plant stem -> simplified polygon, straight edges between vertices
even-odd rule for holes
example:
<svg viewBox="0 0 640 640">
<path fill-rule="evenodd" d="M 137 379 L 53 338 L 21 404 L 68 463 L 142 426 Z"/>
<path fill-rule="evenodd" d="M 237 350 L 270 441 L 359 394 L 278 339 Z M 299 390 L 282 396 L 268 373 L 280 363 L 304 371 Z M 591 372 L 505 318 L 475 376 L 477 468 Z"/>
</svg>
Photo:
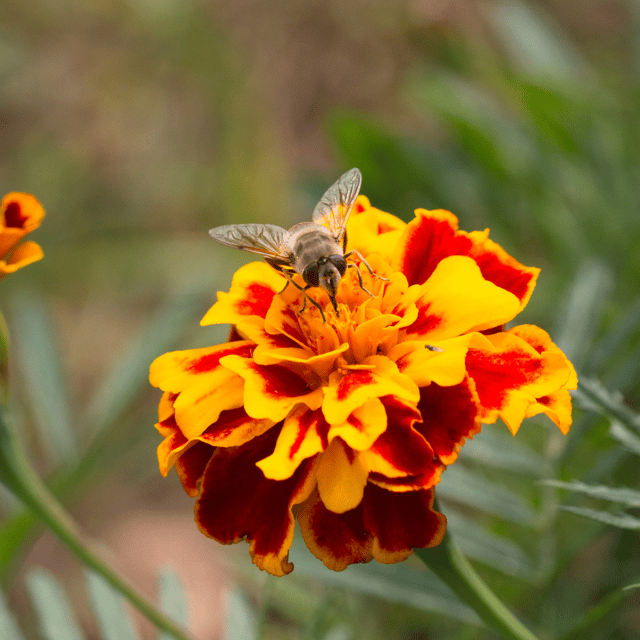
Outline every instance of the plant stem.
<svg viewBox="0 0 640 640">
<path fill-rule="evenodd" d="M 6 407 L 0 405 L 0 480 L 38 516 L 67 547 L 91 569 L 102 577 L 160 630 L 168 634 L 176 640 L 191 640 L 190 636 L 159 610 L 131 584 L 101 558 L 101 552 L 88 542 L 72 518 L 62 507 L 30 465 L 6 416 Z"/>
<path fill-rule="evenodd" d="M 442 581 L 446 583 L 459 598 L 473 609 L 487 625 L 499 633 L 507 640 L 538 640 L 507 608 L 487 586 L 461 552 L 447 530 L 441 544 L 433 548 L 415 549 L 415 553 L 427 567 L 431 569 Z M 433 507 L 438 509 L 437 502 Z"/>
</svg>

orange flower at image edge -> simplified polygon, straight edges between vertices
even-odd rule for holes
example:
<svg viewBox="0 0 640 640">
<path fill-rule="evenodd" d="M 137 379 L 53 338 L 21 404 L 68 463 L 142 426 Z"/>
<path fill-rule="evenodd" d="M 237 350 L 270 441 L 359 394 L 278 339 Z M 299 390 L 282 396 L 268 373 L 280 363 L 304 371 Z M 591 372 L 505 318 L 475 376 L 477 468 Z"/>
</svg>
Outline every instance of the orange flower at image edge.
<svg viewBox="0 0 640 640">
<path fill-rule="evenodd" d="M 315 287 L 310 294 L 323 307 L 327 322 L 313 305 L 303 306 L 303 293 L 285 283 L 284 278 L 262 262 L 249 263 L 236 272 L 229 293 L 221 293 L 200 324 L 229 323 L 234 327 L 228 344 L 169 353 L 157 358 L 151 367 L 151 383 L 163 390 L 157 427 L 164 439 L 157 451 L 163 476 L 174 466 L 187 493 L 196 498 L 195 520 L 203 533 L 226 545 L 247 539 L 254 564 L 277 576 L 294 570 L 288 559 L 296 518 L 308 548 L 330 569 L 343 570 L 350 564 L 371 561 L 394 563 L 409 557 L 413 549 L 438 545 L 445 533 L 446 517 L 433 509 L 434 489 L 445 467 L 455 461 L 463 442 L 500 417 L 515 435 L 523 419 L 543 412 L 566 434 L 571 424 L 570 390 L 578 385 L 572 365 L 541 328 L 525 324 L 505 331 L 503 326 L 524 308 L 533 290 L 539 270 L 522 266 L 482 232 L 458 232 L 456 216 L 448 212 L 419 210 L 410 224 L 372 207 L 364 196 L 358 197 L 347 227 L 348 249 L 360 251 L 383 281 L 362 270 L 364 286 L 376 296 L 372 298 L 359 286 L 355 269 L 349 269 L 338 286 L 336 315 L 325 292 Z"/>
<path fill-rule="evenodd" d="M 0 208 L 0 270 L 0 279 L 27 265 L 39 260 L 43 257 L 43 253 L 39 245 L 31 240 L 16 246 L 24 237 L 39 226 L 45 214 L 44 210 L 36 198 L 30 194 L 13 192 L 6 195 L 2 200 Z"/>
</svg>

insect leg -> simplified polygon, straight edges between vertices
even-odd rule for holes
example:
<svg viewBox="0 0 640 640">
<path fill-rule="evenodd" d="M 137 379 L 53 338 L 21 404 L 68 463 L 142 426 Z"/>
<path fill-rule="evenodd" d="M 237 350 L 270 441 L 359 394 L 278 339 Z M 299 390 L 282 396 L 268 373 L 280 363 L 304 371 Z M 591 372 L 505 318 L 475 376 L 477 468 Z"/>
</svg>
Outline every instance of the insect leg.
<svg viewBox="0 0 640 640">
<path fill-rule="evenodd" d="M 369 264 L 359 252 L 355 250 L 352 250 L 345 254 L 345 259 L 349 258 L 353 254 L 357 255 L 360 259 L 360 261 L 364 264 L 371 274 L 379 279 L 384 281 L 388 281 L 389 279 L 383 277 L 375 273 L 374 272 Z"/>
<path fill-rule="evenodd" d="M 282 270 L 281 272 L 287 279 L 287 284 L 290 283 L 300 291 L 304 294 L 304 299 L 303 306 L 299 313 L 303 313 L 306 308 L 306 304 L 308 299 L 319 310 L 323 320 L 323 324 L 327 322 L 322 308 L 319 303 L 314 300 L 308 295 L 307 291 L 310 287 L 310 285 L 303 287 L 297 284 L 292 278 L 289 271 Z"/>
<path fill-rule="evenodd" d="M 361 273 L 357 264 L 353 263 L 349 263 L 347 266 L 347 269 L 351 268 L 355 268 L 356 270 L 360 288 L 370 295 L 373 299 L 376 296 L 372 293 L 364 286 Z"/>
</svg>

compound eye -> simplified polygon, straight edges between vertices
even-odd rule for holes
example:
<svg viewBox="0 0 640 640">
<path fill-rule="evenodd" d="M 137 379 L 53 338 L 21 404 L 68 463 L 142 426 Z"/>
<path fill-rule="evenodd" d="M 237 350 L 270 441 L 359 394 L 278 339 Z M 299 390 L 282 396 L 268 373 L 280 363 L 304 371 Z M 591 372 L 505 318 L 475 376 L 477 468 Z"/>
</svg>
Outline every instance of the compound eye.
<svg viewBox="0 0 640 640">
<path fill-rule="evenodd" d="M 329 259 L 332 263 L 337 269 L 342 277 L 345 273 L 347 268 L 347 264 L 344 256 L 335 254 L 329 257 Z"/>
<path fill-rule="evenodd" d="M 303 272 L 303 278 L 306 283 L 311 287 L 319 287 L 319 271 L 317 262 L 313 262 L 306 267 Z"/>
</svg>

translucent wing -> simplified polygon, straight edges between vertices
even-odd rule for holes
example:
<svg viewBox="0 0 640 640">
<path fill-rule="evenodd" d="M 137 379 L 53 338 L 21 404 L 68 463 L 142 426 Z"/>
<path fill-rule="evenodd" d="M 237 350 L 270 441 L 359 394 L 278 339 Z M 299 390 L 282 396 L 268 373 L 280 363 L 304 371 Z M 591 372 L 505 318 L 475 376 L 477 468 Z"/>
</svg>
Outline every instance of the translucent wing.
<svg viewBox="0 0 640 640">
<path fill-rule="evenodd" d="M 359 169 L 354 168 L 341 176 L 326 192 L 314 210 L 312 218 L 313 222 L 328 227 L 337 242 L 341 242 L 350 212 L 360 189 L 362 177 Z"/>
<path fill-rule="evenodd" d="M 235 225 L 226 225 L 213 228 L 209 232 L 212 238 L 224 245 L 259 254 L 266 258 L 289 259 L 290 253 L 283 241 L 286 230 L 276 225 L 268 224 L 239 224 Z"/>
</svg>

